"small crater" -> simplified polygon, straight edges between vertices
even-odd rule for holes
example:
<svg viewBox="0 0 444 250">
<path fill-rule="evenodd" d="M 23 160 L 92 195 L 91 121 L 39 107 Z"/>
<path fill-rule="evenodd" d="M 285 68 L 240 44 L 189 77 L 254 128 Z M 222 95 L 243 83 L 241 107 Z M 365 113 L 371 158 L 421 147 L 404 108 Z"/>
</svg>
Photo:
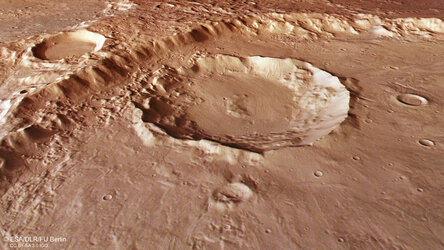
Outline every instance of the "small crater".
<svg viewBox="0 0 444 250">
<path fill-rule="evenodd" d="M 402 94 L 397 96 L 397 100 L 402 103 L 407 105 L 414 106 L 422 106 L 427 104 L 428 103 L 427 99 L 421 96 L 413 94 Z"/>
<path fill-rule="evenodd" d="M 108 194 L 104 196 L 103 199 L 103 200 L 107 201 L 112 199 L 114 197 L 110 194 Z"/>
<path fill-rule="evenodd" d="M 237 203 L 245 201 L 249 199 L 253 195 L 253 191 L 246 185 L 242 183 L 231 183 L 219 189 L 214 192 L 213 197 L 216 201 L 226 203 Z"/>
<path fill-rule="evenodd" d="M 421 139 L 418 141 L 419 143 L 420 144 L 427 147 L 433 147 L 435 144 L 435 142 L 431 140 L 427 139 Z"/>
<path fill-rule="evenodd" d="M 72 32 L 67 32 L 45 39 L 44 41 L 32 48 L 32 52 L 35 57 L 44 60 L 57 60 L 62 59 L 68 57 L 76 56 L 77 57 L 90 52 L 95 52 L 101 49 L 105 41 L 105 37 L 97 33 L 92 32 L 85 30 L 79 30 Z"/>
<path fill-rule="evenodd" d="M 314 176 L 318 177 L 322 177 L 323 176 L 323 172 L 318 170 L 319 171 L 315 171 L 314 174 Z"/>
</svg>

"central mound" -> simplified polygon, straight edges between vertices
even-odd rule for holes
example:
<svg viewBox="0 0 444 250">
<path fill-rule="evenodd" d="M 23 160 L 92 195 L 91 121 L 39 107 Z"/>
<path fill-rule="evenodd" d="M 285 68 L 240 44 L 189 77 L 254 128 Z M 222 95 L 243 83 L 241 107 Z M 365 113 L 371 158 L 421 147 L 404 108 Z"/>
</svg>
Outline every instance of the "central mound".
<svg viewBox="0 0 444 250">
<path fill-rule="evenodd" d="M 349 105 L 349 93 L 336 77 L 305 62 L 293 59 L 281 59 L 256 56 L 244 58 L 224 55 L 200 57 L 191 67 L 170 68 L 164 67 L 155 72 L 150 85 L 152 97 L 146 102 L 137 104 L 144 110 L 143 120 L 151 122 L 165 129 L 167 133 L 177 138 L 196 139 L 209 139 L 223 144 L 256 152 L 261 152 L 290 146 L 309 145 L 338 126 L 347 116 Z"/>
</svg>

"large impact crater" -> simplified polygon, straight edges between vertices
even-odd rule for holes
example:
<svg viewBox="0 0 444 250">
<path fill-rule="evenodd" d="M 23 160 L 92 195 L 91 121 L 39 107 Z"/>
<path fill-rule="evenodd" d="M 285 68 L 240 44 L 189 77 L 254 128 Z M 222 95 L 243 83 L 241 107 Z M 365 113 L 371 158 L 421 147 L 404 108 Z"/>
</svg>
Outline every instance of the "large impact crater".
<svg viewBox="0 0 444 250">
<path fill-rule="evenodd" d="M 224 55 L 202 56 L 195 60 L 192 66 L 172 68 L 165 66 L 155 72 L 147 83 L 149 94 L 140 100 L 136 101 L 136 105 L 144 111 L 143 121 L 155 123 L 172 136 L 185 139 L 208 139 L 227 145 L 256 152 L 261 152 L 290 146 L 309 145 L 335 128 L 347 117 L 349 106 L 349 93 L 336 77 L 305 62 L 293 59 L 282 59 L 257 56 L 247 57 L 237 57 Z"/>
</svg>

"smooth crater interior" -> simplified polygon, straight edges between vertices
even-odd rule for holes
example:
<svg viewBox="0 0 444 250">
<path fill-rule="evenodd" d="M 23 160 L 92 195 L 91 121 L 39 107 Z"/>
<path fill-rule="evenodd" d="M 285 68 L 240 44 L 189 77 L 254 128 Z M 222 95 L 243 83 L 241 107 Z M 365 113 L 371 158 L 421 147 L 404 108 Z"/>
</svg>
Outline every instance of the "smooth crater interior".
<svg viewBox="0 0 444 250">
<path fill-rule="evenodd" d="M 46 39 L 41 43 L 36 45 L 32 50 L 33 55 L 37 58 L 44 60 L 57 60 L 65 58 L 74 56 L 75 57 L 81 56 L 87 53 L 95 52 L 101 49 L 105 41 L 105 37 L 97 33 L 92 32 L 85 30 L 80 30 L 72 32 L 66 32 Z"/>
</svg>

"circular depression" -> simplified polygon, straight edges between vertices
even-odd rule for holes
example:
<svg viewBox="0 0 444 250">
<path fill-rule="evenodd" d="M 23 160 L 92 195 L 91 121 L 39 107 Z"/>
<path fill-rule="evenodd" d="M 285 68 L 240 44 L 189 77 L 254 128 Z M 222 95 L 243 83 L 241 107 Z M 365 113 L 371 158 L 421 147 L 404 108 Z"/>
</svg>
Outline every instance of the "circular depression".
<svg viewBox="0 0 444 250">
<path fill-rule="evenodd" d="M 290 146 L 309 145 L 335 128 L 347 117 L 349 106 L 349 93 L 336 77 L 305 62 L 293 59 L 283 59 L 257 56 L 247 57 L 238 57 L 223 55 L 199 57 L 192 66 L 174 68 L 164 67 L 155 72 L 150 87 L 154 95 L 145 106 L 144 120 L 159 125 L 174 137 L 192 139 L 207 139 L 231 146 L 257 152 L 261 152 Z"/>
<path fill-rule="evenodd" d="M 101 49 L 105 41 L 105 37 L 97 33 L 92 32 L 85 30 L 76 30 L 78 31 L 68 32 L 62 33 L 48 38 L 39 44 L 32 48 L 32 52 L 35 57 L 44 60 L 57 60 L 73 56 L 80 56 L 87 53 L 91 52 L 95 52 Z"/>
</svg>

